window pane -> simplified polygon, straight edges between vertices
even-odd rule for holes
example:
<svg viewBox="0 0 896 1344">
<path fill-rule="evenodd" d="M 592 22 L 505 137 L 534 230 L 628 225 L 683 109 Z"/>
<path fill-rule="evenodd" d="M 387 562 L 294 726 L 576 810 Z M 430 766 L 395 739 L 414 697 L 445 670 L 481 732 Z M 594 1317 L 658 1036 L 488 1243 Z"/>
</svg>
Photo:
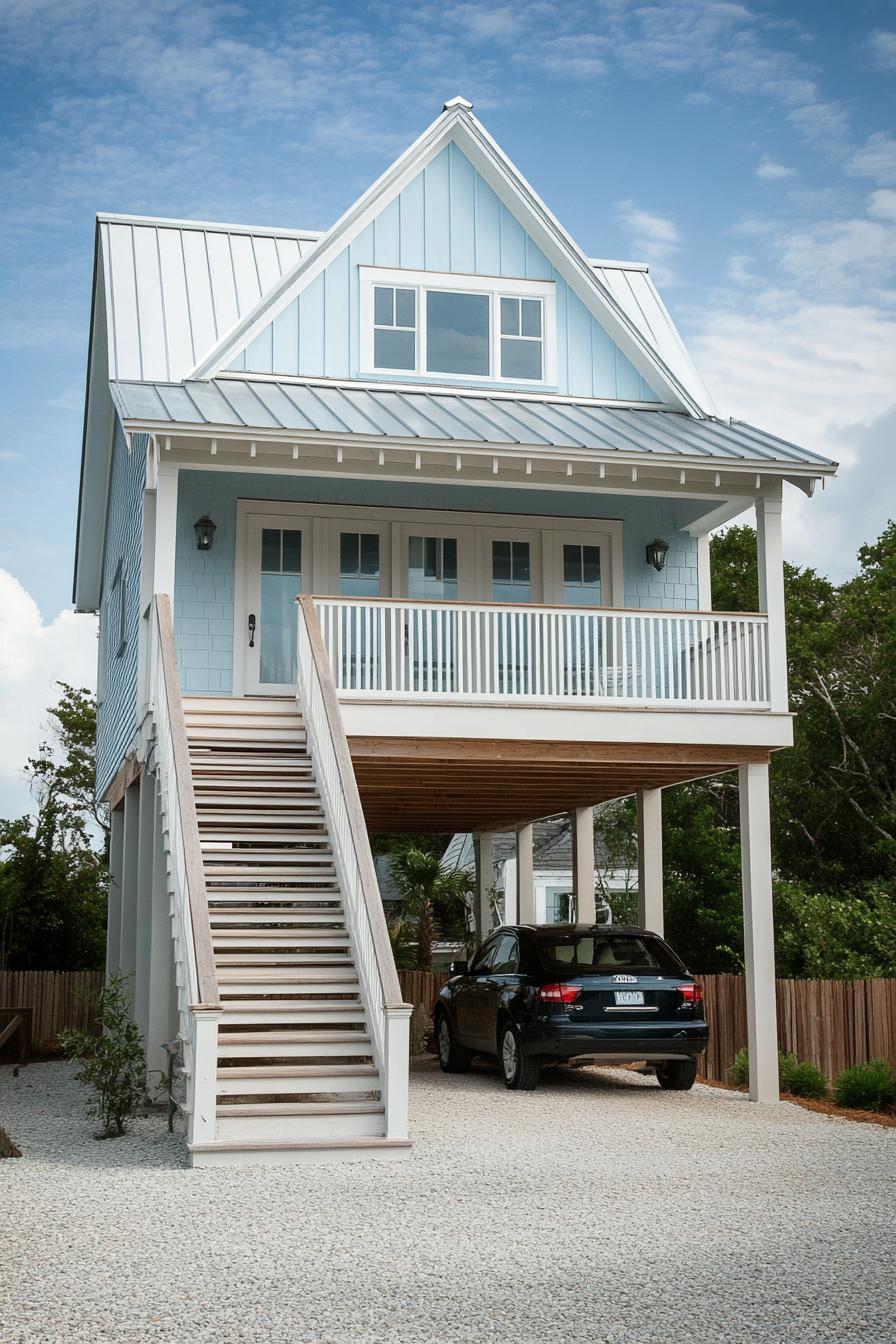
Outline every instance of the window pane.
<svg viewBox="0 0 896 1344">
<path fill-rule="evenodd" d="M 427 370 L 435 372 L 480 375 L 487 376 L 489 372 L 489 300 L 488 295 L 448 293 L 434 291 L 427 294 Z"/>
<path fill-rule="evenodd" d="M 457 579 L 457 541 L 453 538 L 445 538 L 443 541 L 443 577 L 446 581 Z"/>
<path fill-rule="evenodd" d="M 438 545 L 439 539 L 434 537 L 427 537 L 424 542 L 424 577 L 433 579 L 438 577 Z"/>
<path fill-rule="evenodd" d="M 564 544 L 563 550 L 564 583 L 580 583 L 582 578 L 582 568 L 581 559 L 582 547 Z"/>
<path fill-rule="evenodd" d="M 296 575 L 269 573 L 261 576 L 259 639 L 259 679 L 262 684 L 277 684 L 292 683 L 296 676 L 297 616 L 294 600 L 302 585 Z"/>
<path fill-rule="evenodd" d="M 414 332 L 383 329 L 375 329 L 374 334 L 374 367 L 378 369 L 389 369 L 414 371 L 416 367 L 416 340 Z"/>
<path fill-rule="evenodd" d="M 408 327 L 412 328 L 416 326 L 415 302 L 416 296 L 415 291 L 411 289 L 395 289 L 395 326 L 400 327 Z"/>
<path fill-rule="evenodd" d="M 582 550 L 582 559 L 583 581 L 586 585 L 600 582 L 600 551 L 598 547 L 584 546 Z"/>
<path fill-rule="evenodd" d="M 374 324 L 381 326 L 393 326 L 393 301 L 395 290 L 390 287 L 374 286 Z"/>
<path fill-rule="evenodd" d="M 281 529 L 262 528 L 262 537 L 261 568 L 263 573 L 281 573 Z"/>
<path fill-rule="evenodd" d="M 502 297 L 500 301 L 501 315 L 501 334 L 513 336 L 520 334 L 519 315 L 519 299 Z"/>
<path fill-rule="evenodd" d="M 528 583 L 530 576 L 529 542 L 512 542 L 512 578 L 514 582 Z"/>
<path fill-rule="evenodd" d="M 501 377 L 528 380 L 540 380 L 542 376 L 541 342 L 532 340 L 519 340 L 503 337 L 501 341 Z"/>
<path fill-rule="evenodd" d="M 542 305 L 539 299 L 526 299 L 521 301 L 522 313 L 522 335 L 528 337 L 542 337 Z"/>
<path fill-rule="evenodd" d="M 340 572 L 341 576 L 356 575 L 359 571 L 359 555 L 360 541 L 359 534 L 342 532 L 340 536 Z"/>
<path fill-rule="evenodd" d="M 493 579 L 497 582 L 509 582 L 511 578 L 511 543 L 507 541 L 493 541 Z"/>
<path fill-rule="evenodd" d="M 380 571 L 379 555 L 380 539 L 378 534 L 361 534 L 360 541 L 360 573 L 364 576 L 378 576 Z"/>
<path fill-rule="evenodd" d="M 301 573 L 301 532 L 297 530 L 284 530 L 283 535 L 283 557 L 282 568 L 283 572 L 296 575 Z"/>
</svg>

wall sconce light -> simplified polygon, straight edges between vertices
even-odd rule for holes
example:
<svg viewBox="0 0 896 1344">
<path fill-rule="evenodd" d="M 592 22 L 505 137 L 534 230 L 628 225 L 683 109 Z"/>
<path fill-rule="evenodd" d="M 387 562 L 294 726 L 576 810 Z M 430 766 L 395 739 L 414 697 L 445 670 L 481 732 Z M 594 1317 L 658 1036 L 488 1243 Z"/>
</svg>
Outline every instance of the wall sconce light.
<svg viewBox="0 0 896 1344">
<path fill-rule="evenodd" d="M 203 552 L 208 551 L 212 548 L 213 538 L 216 530 L 216 526 L 212 520 L 205 514 L 194 523 L 194 528 L 197 540 L 197 549 Z"/>
<path fill-rule="evenodd" d="M 646 546 L 646 557 L 647 563 L 651 565 L 659 572 L 664 568 L 666 561 L 667 554 L 670 548 L 667 542 L 659 538 L 656 538 Z"/>
</svg>

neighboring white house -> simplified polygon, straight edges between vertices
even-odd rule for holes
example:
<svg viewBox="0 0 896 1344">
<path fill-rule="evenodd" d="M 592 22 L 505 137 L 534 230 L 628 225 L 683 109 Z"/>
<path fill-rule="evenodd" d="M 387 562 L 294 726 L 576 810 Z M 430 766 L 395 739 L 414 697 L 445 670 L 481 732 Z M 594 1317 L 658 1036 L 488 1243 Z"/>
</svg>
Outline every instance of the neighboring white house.
<svg viewBox="0 0 896 1344">
<path fill-rule="evenodd" d="M 785 481 L 809 495 L 835 464 L 717 411 L 643 263 L 596 260 L 581 249 L 460 98 L 455 100 L 326 232 L 101 214 L 98 218 L 74 589 L 76 607 L 100 613 L 97 794 L 112 806 L 108 966 L 133 976 L 134 1009 L 152 1068 L 164 1067 L 164 1041 L 178 1040 L 187 1138 L 194 1163 L 401 1155 L 407 1151 L 407 1024 L 367 832 L 475 833 L 486 854 L 496 833 L 514 831 L 517 916 L 537 920 L 533 821 L 566 812 L 575 838 L 572 878 L 580 919 L 594 918 L 593 806 L 635 793 L 639 817 L 639 919 L 662 932 L 661 788 L 737 768 L 739 777 L 752 1097 L 777 1098 L 768 782 L 770 754 L 792 743 L 786 672 L 781 514 Z M 757 514 L 760 611 L 734 614 L 711 610 L 709 532 L 750 508 Z"/>
<path fill-rule="evenodd" d="M 575 886 L 573 828 L 567 816 L 534 823 L 532 853 L 535 920 L 537 924 L 565 923 L 577 917 Z M 500 922 L 517 923 L 517 848 L 515 832 L 504 832 L 493 835 L 489 870 L 481 874 L 481 883 L 486 892 L 493 890 L 495 894 L 494 911 Z M 611 910 L 606 901 L 607 894 L 635 893 L 637 889 L 637 869 L 612 865 L 599 834 L 595 832 L 593 849 L 596 913 L 599 922 L 611 922 Z M 449 872 L 461 869 L 477 878 L 476 838 L 468 832 L 454 835 L 441 858 L 443 871 Z"/>
</svg>

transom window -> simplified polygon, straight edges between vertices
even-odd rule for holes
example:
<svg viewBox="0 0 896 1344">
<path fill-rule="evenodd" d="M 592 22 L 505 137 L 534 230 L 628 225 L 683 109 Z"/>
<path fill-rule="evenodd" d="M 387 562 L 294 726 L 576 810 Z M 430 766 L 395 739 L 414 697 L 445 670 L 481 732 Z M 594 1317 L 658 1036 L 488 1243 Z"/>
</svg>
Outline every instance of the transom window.
<svg viewBox="0 0 896 1344">
<path fill-rule="evenodd" d="M 415 272 L 361 267 L 361 362 L 363 371 L 517 383 L 552 383 L 556 381 L 554 342 L 554 282 Z"/>
</svg>

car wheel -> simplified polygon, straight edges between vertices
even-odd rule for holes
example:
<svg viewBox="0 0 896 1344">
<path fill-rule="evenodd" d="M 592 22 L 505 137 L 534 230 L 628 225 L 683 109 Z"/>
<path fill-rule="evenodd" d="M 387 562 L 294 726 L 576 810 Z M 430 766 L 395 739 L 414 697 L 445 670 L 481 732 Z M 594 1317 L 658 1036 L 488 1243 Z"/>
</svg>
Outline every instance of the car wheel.
<svg viewBox="0 0 896 1344">
<path fill-rule="evenodd" d="M 537 1087 L 540 1075 L 540 1064 L 538 1060 L 524 1054 L 518 1030 L 512 1023 L 506 1023 L 501 1030 L 499 1038 L 499 1061 L 504 1082 L 506 1087 L 513 1090 L 532 1090 Z"/>
<path fill-rule="evenodd" d="M 470 1052 L 459 1045 L 446 1012 L 440 1012 L 436 1022 L 436 1037 L 438 1056 L 441 1069 L 448 1073 L 461 1073 L 469 1070 L 472 1056 Z"/>
<path fill-rule="evenodd" d="M 693 1087 L 696 1078 L 697 1066 L 696 1060 L 692 1059 L 665 1061 L 656 1065 L 656 1076 L 661 1087 L 667 1090 L 688 1090 Z"/>
</svg>

